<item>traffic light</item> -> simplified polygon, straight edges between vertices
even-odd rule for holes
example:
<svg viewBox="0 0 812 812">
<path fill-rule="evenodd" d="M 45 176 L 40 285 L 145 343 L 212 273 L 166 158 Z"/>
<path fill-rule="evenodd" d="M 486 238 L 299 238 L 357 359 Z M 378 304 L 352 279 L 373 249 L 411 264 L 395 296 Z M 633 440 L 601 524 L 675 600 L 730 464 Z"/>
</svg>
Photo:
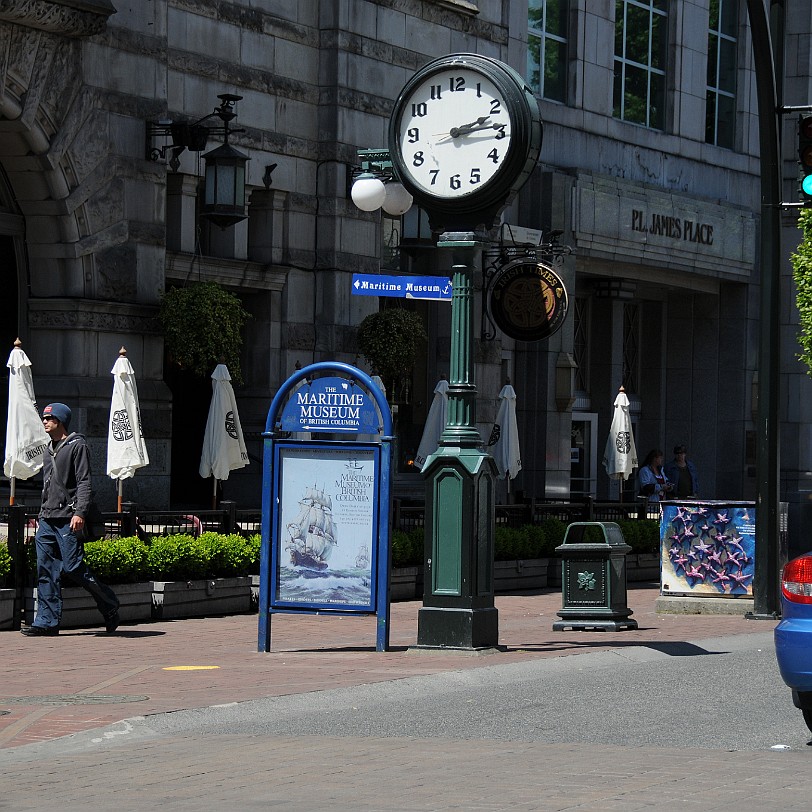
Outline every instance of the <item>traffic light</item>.
<svg viewBox="0 0 812 812">
<path fill-rule="evenodd" d="M 802 114 L 799 118 L 798 145 L 799 162 L 801 170 L 800 182 L 801 202 L 807 206 L 812 205 L 812 114 Z"/>
</svg>

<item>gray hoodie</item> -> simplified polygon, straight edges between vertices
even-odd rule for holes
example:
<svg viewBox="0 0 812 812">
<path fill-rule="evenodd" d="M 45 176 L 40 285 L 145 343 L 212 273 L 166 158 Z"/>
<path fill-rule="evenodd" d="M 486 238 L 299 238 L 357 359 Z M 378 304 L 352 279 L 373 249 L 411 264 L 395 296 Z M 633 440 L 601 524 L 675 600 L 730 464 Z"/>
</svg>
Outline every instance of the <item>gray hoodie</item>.
<svg viewBox="0 0 812 812">
<path fill-rule="evenodd" d="M 91 474 L 88 450 L 84 436 L 74 432 L 55 445 L 51 443 L 44 454 L 42 504 L 39 516 L 46 519 L 69 519 L 75 514 L 85 518 L 91 497 Z M 52 469 L 55 464 L 58 476 L 54 478 Z M 59 483 L 61 478 L 62 488 Z"/>
</svg>

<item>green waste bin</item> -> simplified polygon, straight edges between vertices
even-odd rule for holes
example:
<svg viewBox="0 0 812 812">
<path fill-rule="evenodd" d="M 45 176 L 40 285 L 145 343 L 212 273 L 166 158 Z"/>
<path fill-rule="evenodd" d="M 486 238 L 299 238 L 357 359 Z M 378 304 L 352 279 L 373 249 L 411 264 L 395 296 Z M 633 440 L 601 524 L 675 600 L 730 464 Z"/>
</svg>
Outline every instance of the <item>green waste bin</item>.
<svg viewBox="0 0 812 812">
<path fill-rule="evenodd" d="M 639 628 L 637 622 L 629 617 L 633 613 L 627 606 L 626 555 L 632 548 L 626 544 L 620 526 L 613 522 L 579 522 L 568 525 L 563 544 L 556 548 L 562 559 L 562 609 L 557 613 L 561 619 L 553 624 L 553 630 L 575 629 L 618 630 Z"/>
</svg>

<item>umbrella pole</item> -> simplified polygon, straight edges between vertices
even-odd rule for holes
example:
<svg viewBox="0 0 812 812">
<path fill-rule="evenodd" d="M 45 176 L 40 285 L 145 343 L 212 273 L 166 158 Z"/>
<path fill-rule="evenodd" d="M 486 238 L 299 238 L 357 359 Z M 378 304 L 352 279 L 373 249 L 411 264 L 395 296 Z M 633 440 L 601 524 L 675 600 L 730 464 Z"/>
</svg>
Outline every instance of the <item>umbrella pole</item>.
<svg viewBox="0 0 812 812">
<path fill-rule="evenodd" d="M 117 495 L 117 512 L 122 513 L 123 495 L 123 480 L 118 478 Z"/>
<path fill-rule="evenodd" d="M 213 481 L 212 504 L 212 509 L 215 510 L 217 509 L 217 483 L 218 481 L 216 477 L 213 477 Z"/>
<path fill-rule="evenodd" d="M 10 506 L 15 504 L 16 479 L 15 477 L 10 477 L 10 491 L 9 504 Z"/>
</svg>

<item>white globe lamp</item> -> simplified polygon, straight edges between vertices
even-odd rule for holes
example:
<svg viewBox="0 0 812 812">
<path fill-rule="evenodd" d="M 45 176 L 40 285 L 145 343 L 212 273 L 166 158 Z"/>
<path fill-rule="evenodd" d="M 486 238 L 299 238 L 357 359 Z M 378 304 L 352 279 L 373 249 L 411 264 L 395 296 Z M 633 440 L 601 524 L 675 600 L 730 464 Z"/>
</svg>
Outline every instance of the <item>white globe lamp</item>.
<svg viewBox="0 0 812 812">
<path fill-rule="evenodd" d="M 383 210 L 388 214 L 392 216 L 401 216 L 407 212 L 411 207 L 413 202 L 413 197 L 400 182 L 390 182 L 385 185 L 385 198 L 382 205 Z"/>
<path fill-rule="evenodd" d="M 354 182 L 351 189 L 351 197 L 355 205 L 362 211 L 371 212 L 381 208 L 386 196 L 386 190 L 384 184 L 380 180 L 370 173 L 362 173 Z"/>
</svg>

